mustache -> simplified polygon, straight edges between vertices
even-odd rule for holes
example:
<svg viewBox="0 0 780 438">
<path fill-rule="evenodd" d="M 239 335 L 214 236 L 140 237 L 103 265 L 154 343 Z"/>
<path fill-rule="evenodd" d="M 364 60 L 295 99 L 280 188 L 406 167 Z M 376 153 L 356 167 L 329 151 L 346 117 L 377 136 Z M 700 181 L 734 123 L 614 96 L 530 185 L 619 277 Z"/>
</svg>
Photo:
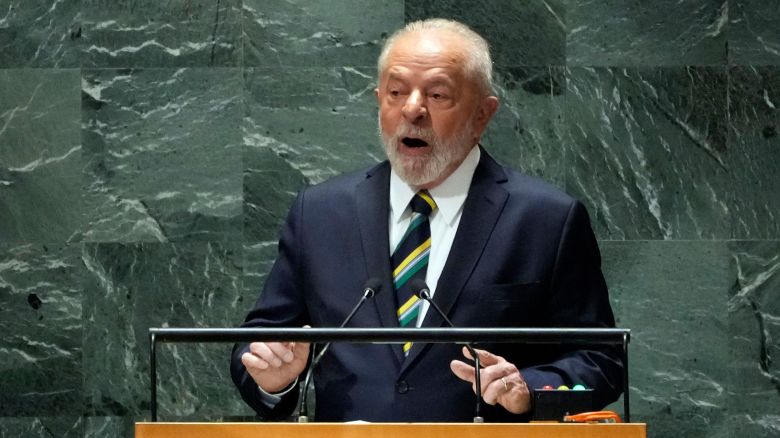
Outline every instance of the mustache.
<svg viewBox="0 0 780 438">
<path fill-rule="evenodd" d="M 395 132 L 392 136 L 392 139 L 395 140 L 407 137 L 414 138 L 418 138 L 424 140 L 430 144 L 439 143 L 439 139 L 435 132 L 430 128 L 426 128 L 410 125 L 401 124 L 396 128 Z"/>
</svg>

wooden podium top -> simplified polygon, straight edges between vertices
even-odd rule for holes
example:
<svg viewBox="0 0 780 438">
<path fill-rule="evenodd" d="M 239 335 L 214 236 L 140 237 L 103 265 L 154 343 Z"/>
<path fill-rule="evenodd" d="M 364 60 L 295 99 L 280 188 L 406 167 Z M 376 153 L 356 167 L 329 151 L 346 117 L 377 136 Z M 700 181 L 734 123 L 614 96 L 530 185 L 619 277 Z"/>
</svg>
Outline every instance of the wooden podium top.
<svg viewBox="0 0 780 438">
<path fill-rule="evenodd" d="M 156 438 L 169 437 L 210 438 L 287 437 L 324 438 L 395 438 L 399 437 L 452 438 L 571 438 L 646 438 L 646 425 L 638 423 L 597 424 L 543 423 L 513 424 L 509 423 L 486 423 L 482 424 L 466 423 L 166 423 L 135 423 L 135 438 Z"/>
</svg>

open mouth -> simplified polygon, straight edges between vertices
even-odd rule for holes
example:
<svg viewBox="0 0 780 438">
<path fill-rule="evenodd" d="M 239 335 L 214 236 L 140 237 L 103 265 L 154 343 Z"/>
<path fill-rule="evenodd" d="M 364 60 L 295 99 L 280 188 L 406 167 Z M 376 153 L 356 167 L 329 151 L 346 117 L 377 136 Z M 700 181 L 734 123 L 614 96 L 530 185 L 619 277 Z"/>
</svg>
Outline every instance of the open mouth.
<svg viewBox="0 0 780 438">
<path fill-rule="evenodd" d="M 404 145 L 405 145 L 412 148 L 417 148 L 424 147 L 428 146 L 428 142 L 418 138 L 405 137 L 401 140 Z"/>
</svg>

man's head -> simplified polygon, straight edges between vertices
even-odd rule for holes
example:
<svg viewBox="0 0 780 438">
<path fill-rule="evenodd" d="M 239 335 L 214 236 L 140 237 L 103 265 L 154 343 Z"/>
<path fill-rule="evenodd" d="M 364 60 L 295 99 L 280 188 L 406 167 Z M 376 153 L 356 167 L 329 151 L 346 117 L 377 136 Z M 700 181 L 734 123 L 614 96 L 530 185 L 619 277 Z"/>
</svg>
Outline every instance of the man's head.
<svg viewBox="0 0 780 438">
<path fill-rule="evenodd" d="M 411 23 L 391 36 L 387 41 L 378 61 L 379 78 L 376 93 L 380 108 L 379 121 L 380 135 L 393 168 L 408 184 L 421 188 L 433 188 L 448 177 L 462 162 L 477 142 L 498 106 L 498 99 L 492 95 L 492 67 L 487 42 L 464 24 L 442 19 L 432 19 Z"/>
</svg>

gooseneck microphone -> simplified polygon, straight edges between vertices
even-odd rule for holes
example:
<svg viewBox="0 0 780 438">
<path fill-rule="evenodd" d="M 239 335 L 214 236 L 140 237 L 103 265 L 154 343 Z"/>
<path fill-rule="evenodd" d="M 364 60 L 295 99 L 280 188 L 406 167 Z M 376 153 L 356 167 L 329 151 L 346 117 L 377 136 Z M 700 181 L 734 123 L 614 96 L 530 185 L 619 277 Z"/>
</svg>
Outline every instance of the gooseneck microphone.
<svg viewBox="0 0 780 438">
<path fill-rule="evenodd" d="M 428 302 L 431 306 L 451 328 L 455 328 L 454 324 L 449 319 L 437 304 L 433 300 L 430 293 L 430 289 L 422 278 L 416 278 L 411 281 L 410 286 L 412 291 L 416 291 L 416 295 L 421 299 Z M 482 395 L 480 373 L 480 368 L 479 356 L 473 347 L 468 343 L 464 343 L 465 346 L 474 359 L 475 365 L 475 377 L 476 399 L 475 415 L 473 423 L 484 423 L 484 419 L 481 415 L 481 409 Z"/>
<path fill-rule="evenodd" d="M 307 394 L 309 385 L 315 368 L 329 348 L 331 342 L 327 342 L 320 351 L 314 358 L 311 363 L 307 372 L 301 392 L 299 410 L 298 423 L 307 423 L 309 420 L 307 414 Z M 364 282 L 363 294 L 357 303 L 338 328 L 344 328 L 350 321 L 356 313 L 368 299 L 372 298 L 380 291 L 382 283 L 379 278 L 373 277 Z M 314 345 L 312 345 L 312 354 L 314 351 Z"/>
</svg>

